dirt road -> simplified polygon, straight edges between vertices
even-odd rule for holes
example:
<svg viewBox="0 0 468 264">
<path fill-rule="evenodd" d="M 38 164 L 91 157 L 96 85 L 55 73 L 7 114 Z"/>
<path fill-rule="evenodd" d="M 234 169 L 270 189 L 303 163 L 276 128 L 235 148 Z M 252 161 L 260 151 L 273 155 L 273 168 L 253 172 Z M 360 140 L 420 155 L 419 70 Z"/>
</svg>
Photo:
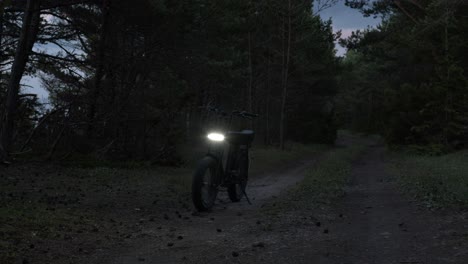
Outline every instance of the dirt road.
<svg viewBox="0 0 468 264">
<path fill-rule="evenodd" d="M 462 216 L 440 215 L 430 212 L 426 208 L 422 208 L 399 192 L 391 176 L 386 171 L 383 147 L 372 147 L 356 163 L 352 175 L 352 182 L 347 188 L 347 195 L 341 207 L 343 218 L 332 225 L 334 235 L 325 244 L 327 259 L 322 258 L 319 263 L 370 263 L 382 264 L 405 263 L 468 263 L 468 256 L 467 223 L 463 221 Z"/>
<path fill-rule="evenodd" d="M 110 252 L 106 252 L 92 261 L 98 263 L 140 263 L 144 261 L 148 263 L 183 263 L 192 262 L 199 263 L 209 261 L 217 262 L 217 257 L 225 258 L 222 253 L 212 249 L 216 247 L 223 247 L 223 251 L 228 251 L 232 248 L 239 249 L 250 248 L 252 243 L 248 241 L 251 234 L 246 237 L 242 237 L 250 229 L 261 228 L 265 226 L 260 219 L 263 217 L 260 211 L 264 204 L 274 199 L 283 192 L 302 180 L 306 171 L 313 164 L 315 160 L 305 160 L 293 167 L 280 172 L 264 175 L 251 181 L 247 193 L 252 203 L 250 206 L 245 199 L 238 203 L 231 203 L 225 192 L 220 192 L 217 203 L 210 213 L 192 213 L 190 217 L 176 217 L 168 221 L 156 223 L 145 228 L 140 235 L 146 236 L 132 245 Z M 228 254 L 231 258 L 232 251 Z"/>
<path fill-rule="evenodd" d="M 261 210 L 263 204 L 280 199 L 286 190 L 301 180 L 309 167 L 313 165 L 313 161 L 306 162 L 293 169 L 269 175 L 252 181 L 249 190 L 253 205 L 248 205 L 245 200 L 236 204 L 229 203 L 227 196 L 221 196 L 213 212 L 188 216 L 178 212 L 162 225 L 160 221 L 147 226 L 132 243 L 108 250 L 94 256 L 89 263 L 259 263 L 312 263 L 349 264 L 438 263 L 468 263 L 468 225 L 463 215 L 454 213 L 435 213 L 423 208 L 400 193 L 385 165 L 384 148 L 372 143 L 354 165 L 350 185 L 346 187 L 346 195 L 340 204 L 333 207 L 318 207 L 314 209 L 295 210 L 272 217 Z"/>
</svg>

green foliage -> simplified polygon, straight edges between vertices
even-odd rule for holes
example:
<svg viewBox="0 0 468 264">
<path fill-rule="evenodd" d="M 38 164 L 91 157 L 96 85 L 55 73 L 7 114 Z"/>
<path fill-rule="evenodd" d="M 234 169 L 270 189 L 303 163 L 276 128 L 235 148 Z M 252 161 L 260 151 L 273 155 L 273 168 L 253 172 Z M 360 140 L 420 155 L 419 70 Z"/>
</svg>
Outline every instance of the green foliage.
<svg viewBox="0 0 468 264">
<path fill-rule="evenodd" d="M 364 147 L 356 145 L 341 149 L 336 149 L 327 153 L 320 159 L 319 163 L 314 165 L 307 174 L 303 182 L 299 185 L 297 189 L 291 192 L 293 201 L 300 201 L 298 207 L 304 206 L 306 204 L 310 204 L 314 206 L 318 204 L 328 204 L 332 202 L 336 199 L 344 195 L 344 186 L 348 183 L 351 172 L 352 164 L 355 159 L 362 151 Z"/>
<path fill-rule="evenodd" d="M 27 147 L 32 153 L 53 158 L 75 154 L 84 154 L 117 160 L 133 159 L 140 160 L 164 159 L 165 153 L 173 153 L 178 146 L 198 137 L 208 120 L 199 107 L 210 104 L 227 110 L 245 110 L 260 114 L 260 118 L 248 124 L 266 144 L 275 145 L 284 139 L 305 142 L 333 143 L 336 137 L 333 96 L 337 93 L 336 75 L 339 67 L 335 54 L 334 43 L 336 36 L 333 32 L 331 21 L 323 21 L 313 13 L 313 1 L 291 0 L 234 1 L 230 0 L 211 1 L 201 0 L 192 1 L 138 0 L 133 2 L 117 1 L 100 1 L 46 9 L 41 23 L 36 45 L 28 63 L 26 73 L 41 78 L 45 89 L 50 93 L 49 104 L 42 114 L 46 119 L 35 132 Z M 5 45 L 0 46 L 0 64 L 13 59 L 22 12 L 9 12 L 4 15 L 0 34 Z M 19 123 L 15 149 L 27 140 L 33 126 L 40 123 L 40 113 L 29 113 L 38 107 L 31 101 L 26 110 L 18 115 Z M 0 103 L 4 96 L 8 72 L 1 69 L 0 80 Z M 284 133 L 280 133 L 283 123 L 286 128 Z"/>
<path fill-rule="evenodd" d="M 431 153 L 434 145 L 442 152 L 467 146 L 468 138 L 468 112 L 467 103 L 468 85 L 466 51 L 468 44 L 465 32 L 467 23 L 466 17 L 462 15 L 467 10 L 466 6 L 456 1 L 430 1 L 424 6 L 409 5 L 397 6 L 387 2 L 387 7 L 395 11 L 389 13 L 382 8 L 386 1 L 378 1 L 380 7 L 361 1 L 365 6 L 355 6 L 363 9 L 365 13 L 372 12 L 385 16 L 382 24 L 376 28 L 354 33 L 351 37 L 340 42 L 350 49 L 342 64 L 346 70 L 342 75 L 338 118 L 348 126 L 361 131 L 382 133 L 390 144 L 406 144 L 426 146 Z"/>
<path fill-rule="evenodd" d="M 346 137 L 351 139 L 349 146 L 342 148 L 335 148 L 327 151 L 308 169 L 304 179 L 301 183 L 287 192 L 281 195 L 280 200 L 276 201 L 265 208 L 265 213 L 274 214 L 297 209 L 312 208 L 322 205 L 329 205 L 344 195 L 344 188 L 350 179 L 352 164 L 365 148 L 361 137 L 354 135 L 350 135 L 346 133 Z"/>
<path fill-rule="evenodd" d="M 256 175 L 263 174 L 268 171 L 272 168 L 276 168 L 281 169 L 291 164 L 292 162 L 304 159 L 306 157 L 310 157 L 315 156 L 329 149 L 329 146 L 317 144 L 309 145 L 292 142 L 288 142 L 284 151 L 282 151 L 277 148 L 271 147 L 267 147 L 253 148 L 250 155 L 251 159 L 251 165 L 250 172 L 252 175 Z"/>
<path fill-rule="evenodd" d="M 288 135 L 292 140 L 305 143 L 315 142 L 313 143 L 334 144 L 336 137 L 337 127 L 334 121 L 334 103 L 333 99 L 337 91 L 336 75 L 338 66 L 338 62 L 334 55 L 334 48 L 331 44 L 334 40 L 335 35 L 333 33 L 331 21 L 321 21 L 318 17 L 306 16 L 303 20 L 308 29 L 301 33 L 302 37 L 298 45 L 299 49 L 295 54 L 295 63 L 293 66 L 291 77 L 293 84 L 288 92 L 289 97 L 288 126 Z"/>
<path fill-rule="evenodd" d="M 468 155 L 467 151 L 462 151 L 446 155 L 440 156 L 425 156 L 399 152 L 395 153 L 391 164 L 391 168 L 399 177 L 399 182 L 407 192 L 423 202 L 428 207 L 448 207 L 452 206 L 459 207 L 468 207 L 468 179 L 466 176 L 468 172 L 468 165 L 467 161 Z"/>
</svg>

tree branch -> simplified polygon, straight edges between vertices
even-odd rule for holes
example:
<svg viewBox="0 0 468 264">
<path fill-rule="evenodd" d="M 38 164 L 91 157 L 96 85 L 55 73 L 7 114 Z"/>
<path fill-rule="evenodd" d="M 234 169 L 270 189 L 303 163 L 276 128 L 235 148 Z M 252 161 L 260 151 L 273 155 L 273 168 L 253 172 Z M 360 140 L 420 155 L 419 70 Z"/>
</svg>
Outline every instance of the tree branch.
<svg viewBox="0 0 468 264">
<path fill-rule="evenodd" d="M 85 62 L 86 61 L 79 60 L 75 58 L 76 59 L 73 59 L 65 58 L 48 54 L 44 53 L 41 53 L 35 52 L 33 50 L 32 54 L 40 57 L 44 57 L 56 60 L 68 62 L 73 63 L 84 64 Z"/>
<path fill-rule="evenodd" d="M 97 2 L 94 0 L 43 0 L 43 2 L 39 8 L 39 11 L 62 7 L 65 7 L 80 4 L 85 4 L 95 2 Z M 9 8 L 4 9 L 4 12 L 24 12 L 25 10 L 27 0 L 13 0 Z M 0 0 L 0 7 L 2 6 L 6 6 L 8 1 L 4 0 Z M 33 10 L 36 11 L 38 10 Z"/>
</svg>

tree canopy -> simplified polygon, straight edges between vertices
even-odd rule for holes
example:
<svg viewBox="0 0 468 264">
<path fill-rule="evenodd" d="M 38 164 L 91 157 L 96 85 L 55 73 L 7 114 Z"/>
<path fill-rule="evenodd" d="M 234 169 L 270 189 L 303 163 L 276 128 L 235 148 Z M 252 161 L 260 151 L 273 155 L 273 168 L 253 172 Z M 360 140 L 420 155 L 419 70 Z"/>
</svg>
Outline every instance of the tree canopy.
<svg viewBox="0 0 468 264">
<path fill-rule="evenodd" d="M 468 7 L 464 1 L 421 0 L 417 1 L 348 1 L 349 6 L 360 8 L 365 15 L 378 15 L 384 18 L 381 25 L 376 28 L 355 32 L 348 38 L 340 43 L 350 50 L 343 62 L 345 69 L 343 76 L 343 92 L 340 97 L 342 106 L 341 119 L 359 130 L 384 134 L 390 144 L 417 145 L 438 152 L 465 147 L 468 139 L 468 109 L 467 56 L 468 40 L 466 36 L 468 21 L 466 15 Z"/>
<path fill-rule="evenodd" d="M 262 117 L 252 124 L 266 144 L 283 146 L 286 139 L 310 142 L 333 142 L 336 132 L 333 117 L 333 97 L 337 90 L 336 79 L 339 63 L 335 55 L 334 43 L 336 39 L 330 21 L 323 21 L 313 10 L 313 2 L 300 0 L 279 1 L 275 0 L 251 1 L 186 1 L 142 0 L 129 2 L 115 1 L 71 1 L 61 3 L 43 0 L 39 1 L 9 1 L 2 6 L 2 77 L 0 81 L 1 101 L 11 101 L 11 107 L 2 108 L 3 116 L 15 117 L 2 124 L 5 153 L 23 151 L 44 152 L 51 156 L 58 148 L 62 152 L 94 153 L 101 150 L 119 157 L 146 158 L 157 155 L 158 151 L 181 143 L 181 139 L 186 139 L 201 132 L 208 119 L 198 107 L 210 104 L 229 110 L 241 109 L 259 113 Z M 13 90 L 10 79 L 19 85 L 20 78 L 12 78 L 15 74 L 40 77 L 50 96 L 48 105 L 37 108 L 37 98 L 24 96 L 22 88 Z M 14 49 L 25 39 L 18 35 L 21 29 L 32 29 L 27 20 L 28 10 L 41 18 L 32 26 L 37 27 L 37 32 L 25 31 L 26 45 L 22 49 L 22 58 L 16 58 Z M 10 67 L 15 60 L 25 63 L 24 69 Z M 19 97 L 7 99 L 8 92 Z"/>
</svg>

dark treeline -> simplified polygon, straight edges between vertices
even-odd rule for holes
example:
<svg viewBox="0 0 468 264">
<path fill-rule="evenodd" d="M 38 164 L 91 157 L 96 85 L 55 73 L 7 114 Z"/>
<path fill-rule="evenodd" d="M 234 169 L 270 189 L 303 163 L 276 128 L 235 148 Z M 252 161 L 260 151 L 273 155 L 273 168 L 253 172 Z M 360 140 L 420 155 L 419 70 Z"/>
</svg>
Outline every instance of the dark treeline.
<svg viewBox="0 0 468 264">
<path fill-rule="evenodd" d="M 257 132 L 257 141 L 283 148 L 286 140 L 306 142 L 332 143 L 336 136 L 337 124 L 359 131 L 382 134 L 389 144 L 414 145 L 424 150 L 438 153 L 466 147 L 468 138 L 467 43 L 468 7 L 465 0 L 380 0 L 376 1 L 346 0 L 347 6 L 361 10 L 364 15 L 382 17 L 379 27 L 355 32 L 348 38 L 339 41 L 349 50 L 344 58 L 336 58 L 334 44 L 340 34 L 333 34 L 331 21 L 323 21 L 315 12 L 338 1 L 274 0 L 248 1 L 219 0 L 172 1 L 158 0 L 119 1 L 103 0 L 12 0 L 0 2 L 0 76 L 1 130 L 0 152 L 3 160 L 22 155 L 47 158 L 61 158 L 76 154 L 94 154 L 100 157 L 128 159 L 158 159 L 175 152 L 174 146 L 198 142 L 209 119 L 200 106 L 212 105 L 228 110 L 239 109 L 259 113 L 261 117 L 250 123 Z M 35 94 L 28 94 L 24 80 L 25 75 L 40 78 L 49 95 L 47 103 L 40 102 Z"/>
<path fill-rule="evenodd" d="M 261 117 L 252 124 L 258 133 L 258 140 L 270 145 L 284 146 L 285 140 L 329 143 L 334 141 L 336 133 L 333 98 L 337 91 L 336 76 L 339 70 L 339 61 L 335 56 L 334 42 L 338 36 L 333 34 L 330 21 L 323 21 L 312 11 L 327 7 L 332 1 L 277 0 L 243 1 L 222 0 L 218 1 L 188 0 L 175 1 L 155 0 L 122 1 L 100 0 L 88 1 L 14 0 L 0 2 L 0 102 L 2 106 L 1 150 L 3 158 L 20 153 L 32 153 L 48 158 L 80 153 L 126 158 L 154 158 L 166 150 L 191 137 L 198 139 L 206 117 L 199 107 L 208 104 L 229 110 L 238 109 L 259 113 Z M 35 94 L 27 94 L 20 81 L 23 76 L 39 76 L 50 95 L 47 105 L 40 103 Z"/>
<path fill-rule="evenodd" d="M 355 129 L 383 134 L 390 144 L 413 145 L 426 152 L 439 153 L 468 147 L 468 81 L 467 77 L 468 67 L 468 2 L 464 0 L 418 0 L 396 1 L 385 0 L 373 1 L 352 0 L 347 2 L 352 8 L 358 8 L 366 15 L 383 17 L 383 22 L 376 28 L 352 33 L 352 36 L 342 42 L 349 50 L 343 65 L 344 69 L 342 91 L 338 100 L 340 107 L 339 119 Z"/>
</svg>

